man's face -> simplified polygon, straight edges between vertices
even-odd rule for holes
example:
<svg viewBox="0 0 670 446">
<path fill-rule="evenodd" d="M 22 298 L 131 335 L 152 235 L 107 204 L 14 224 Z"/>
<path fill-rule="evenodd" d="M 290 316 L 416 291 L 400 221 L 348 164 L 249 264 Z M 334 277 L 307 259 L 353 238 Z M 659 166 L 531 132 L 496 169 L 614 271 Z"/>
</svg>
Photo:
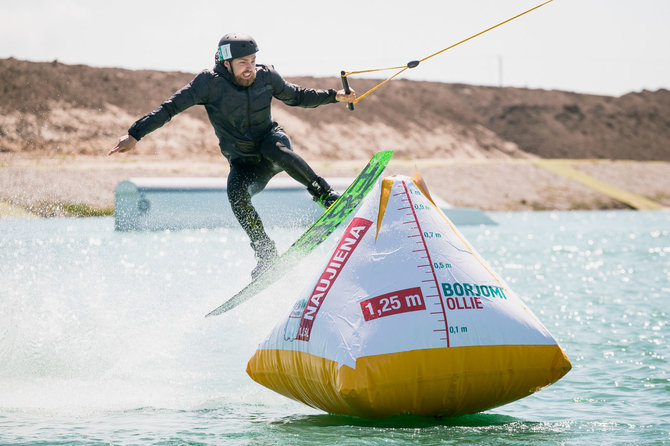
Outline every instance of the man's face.
<svg viewBox="0 0 670 446">
<path fill-rule="evenodd" d="M 225 61 L 224 64 L 227 68 L 231 69 L 236 82 L 241 86 L 246 87 L 250 86 L 255 80 L 256 76 L 256 72 L 255 68 L 256 64 L 256 58 L 255 54 L 247 56 L 233 59 L 229 61 Z"/>
</svg>

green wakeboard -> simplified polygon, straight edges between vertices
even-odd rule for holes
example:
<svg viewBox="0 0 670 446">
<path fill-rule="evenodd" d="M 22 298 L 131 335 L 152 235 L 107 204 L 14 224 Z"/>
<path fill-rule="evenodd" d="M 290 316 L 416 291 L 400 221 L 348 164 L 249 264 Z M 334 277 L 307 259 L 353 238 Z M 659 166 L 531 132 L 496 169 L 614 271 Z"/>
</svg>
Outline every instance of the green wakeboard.
<svg viewBox="0 0 670 446">
<path fill-rule="evenodd" d="M 240 291 L 218 307 L 206 315 L 207 317 L 217 315 L 229 311 L 268 287 L 279 279 L 324 241 L 351 213 L 355 209 L 374 186 L 393 156 L 393 151 L 381 151 L 375 155 L 342 195 L 282 254 L 275 261 L 271 266 L 259 275 Z"/>
</svg>

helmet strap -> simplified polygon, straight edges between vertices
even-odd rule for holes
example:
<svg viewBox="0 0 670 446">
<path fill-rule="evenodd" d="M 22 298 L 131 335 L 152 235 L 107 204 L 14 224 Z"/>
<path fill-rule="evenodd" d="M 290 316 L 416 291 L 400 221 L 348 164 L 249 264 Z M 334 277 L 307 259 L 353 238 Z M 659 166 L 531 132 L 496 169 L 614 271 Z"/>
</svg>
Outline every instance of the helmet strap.
<svg viewBox="0 0 670 446">
<path fill-rule="evenodd" d="M 234 78 L 234 74 L 232 66 L 231 60 L 226 60 L 222 62 L 223 66 L 226 68 L 230 75 Z"/>
<path fill-rule="evenodd" d="M 223 65 L 226 69 L 230 75 L 233 84 L 240 86 L 237 81 L 232 65 L 232 59 L 223 62 Z"/>
</svg>

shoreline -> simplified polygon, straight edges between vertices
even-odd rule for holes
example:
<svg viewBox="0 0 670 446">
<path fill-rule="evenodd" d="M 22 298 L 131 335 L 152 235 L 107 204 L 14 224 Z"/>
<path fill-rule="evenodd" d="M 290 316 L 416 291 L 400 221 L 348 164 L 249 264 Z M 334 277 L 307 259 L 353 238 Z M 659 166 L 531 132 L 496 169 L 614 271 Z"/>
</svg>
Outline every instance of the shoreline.
<svg viewBox="0 0 670 446">
<path fill-rule="evenodd" d="M 445 158 L 413 159 L 398 157 L 391 162 L 385 174 L 413 176 L 415 167 L 419 169 L 431 192 L 455 207 L 479 208 L 483 211 L 576 210 L 638 209 L 670 208 L 670 161 L 595 160 L 497 159 Z M 123 155 L 117 157 L 68 155 L 48 158 L 0 156 L 0 218 L 34 216 L 43 217 L 112 215 L 114 203 L 114 189 L 120 181 L 133 177 L 223 177 L 228 174 L 228 163 L 221 157 L 197 158 L 186 161 L 169 158 Z M 325 177 L 354 177 L 367 160 L 336 161 L 307 160 L 316 172 Z"/>
</svg>

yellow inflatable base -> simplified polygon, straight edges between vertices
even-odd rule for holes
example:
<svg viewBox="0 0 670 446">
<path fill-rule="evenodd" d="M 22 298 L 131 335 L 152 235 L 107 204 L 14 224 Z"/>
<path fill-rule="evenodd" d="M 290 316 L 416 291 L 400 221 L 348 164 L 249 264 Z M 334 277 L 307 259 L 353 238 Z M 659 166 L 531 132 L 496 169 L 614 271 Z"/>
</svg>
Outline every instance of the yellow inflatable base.
<svg viewBox="0 0 670 446">
<path fill-rule="evenodd" d="M 347 366 L 338 367 L 336 362 L 302 352 L 283 350 L 258 350 L 248 363 L 247 372 L 253 380 L 283 395 L 330 413 L 363 417 L 384 417 L 399 414 L 413 414 L 425 416 L 453 416 L 478 412 L 508 403 L 529 395 L 561 378 L 570 370 L 571 364 L 562 349 L 556 345 L 507 345 L 503 346 L 476 346 L 418 350 L 358 358 L 355 370 Z"/>
</svg>

